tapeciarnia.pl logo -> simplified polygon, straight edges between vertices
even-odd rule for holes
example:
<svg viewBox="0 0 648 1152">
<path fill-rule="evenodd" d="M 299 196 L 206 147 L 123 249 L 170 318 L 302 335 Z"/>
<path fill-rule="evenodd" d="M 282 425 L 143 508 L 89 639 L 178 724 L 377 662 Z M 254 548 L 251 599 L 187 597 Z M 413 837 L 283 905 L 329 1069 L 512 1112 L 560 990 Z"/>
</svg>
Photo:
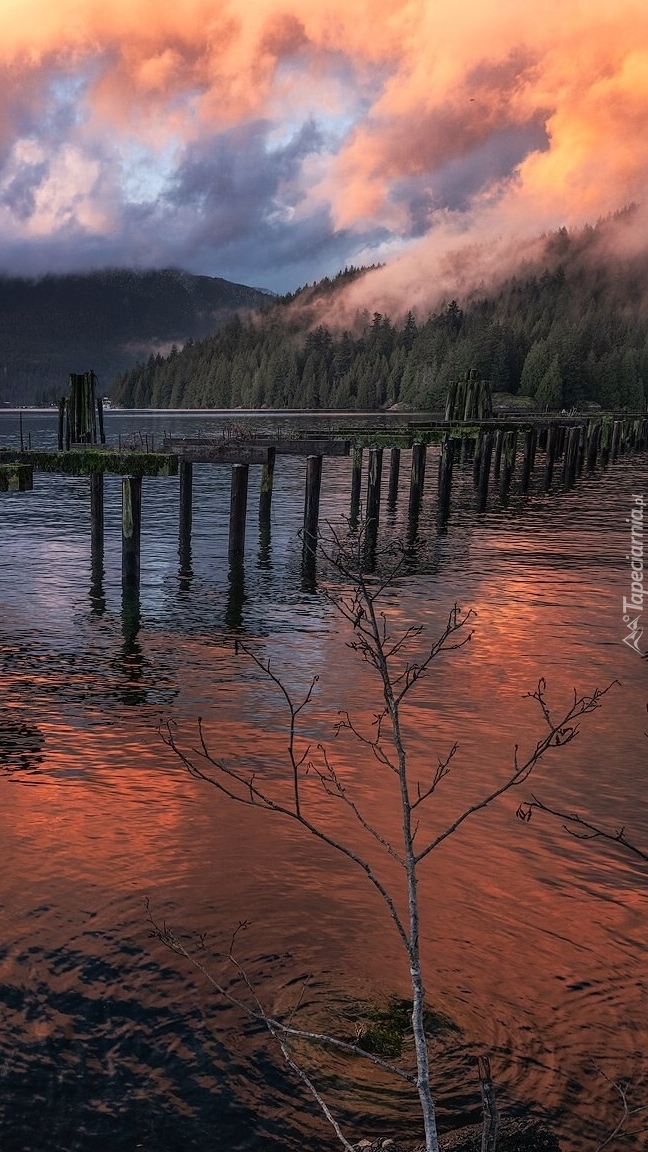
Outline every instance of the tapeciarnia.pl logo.
<svg viewBox="0 0 648 1152">
<path fill-rule="evenodd" d="M 626 521 L 630 526 L 631 551 L 625 558 L 630 561 L 631 593 L 630 598 L 623 597 L 623 623 L 628 627 L 628 633 L 622 641 L 642 655 L 648 654 L 641 651 L 639 643 L 644 631 L 641 620 L 645 593 L 644 586 L 644 507 L 645 501 L 643 495 L 633 494 L 633 505 L 630 516 Z"/>
</svg>

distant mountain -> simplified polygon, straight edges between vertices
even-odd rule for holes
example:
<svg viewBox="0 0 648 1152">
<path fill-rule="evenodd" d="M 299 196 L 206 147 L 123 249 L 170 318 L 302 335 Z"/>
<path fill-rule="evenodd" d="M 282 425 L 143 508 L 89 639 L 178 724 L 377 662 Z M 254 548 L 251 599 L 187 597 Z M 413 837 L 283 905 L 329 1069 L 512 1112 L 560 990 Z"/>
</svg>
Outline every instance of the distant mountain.
<svg viewBox="0 0 648 1152">
<path fill-rule="evenodd" d="M 648 261 L 643 251 L 624 252 L 620 227 L 633 225 L 630 217 L 571 233 L 564 228 L 544 238 L 533 262 L 522 262 L 515 273 L 487 290 L 479 288 L 460 299 L 443 303 L 433 314 L 422 314 L 404 297 L 397 317 L 372 311 L 372 278 L 368 277 L 361 297 L 366 306 L 347 330 L 340 330 L 339 316 L 349 315 L 335 296 L 365 272 L 355 268 L 280 300 L 254 318 L 232 321 L 217 333 L 168 356 L 154 355 L 118 378 L 112 395 L 125 407 L 211 408 L 250 407 L 361 410 L 383 409 L 392 405 L 433 410 L 443 407 L 448 387 L 472 369 L 490 381 L 494 390 L 522 397 L 525 404 L 552 411 L 593 403 L 609 409 L 645 410 L 648 397 Z"/>
<path fill-rule="evenodd" d="M 152 354 L 166 354 L 190 340 L 200 339 L 219 330 L 236 315 L 264 307 L 273 299 L 271 294 L 219 278 L 196 276 L 174 269 L 142 271 L 112 269 L 86 274 L 52 275 L 31 279 L 0 276 L 0 404 L 44 404 L 53 402 L 66 390 L 69 372 L 96 371 L 101 391 L 109 395 L 115 378 Z"/>
</svg>

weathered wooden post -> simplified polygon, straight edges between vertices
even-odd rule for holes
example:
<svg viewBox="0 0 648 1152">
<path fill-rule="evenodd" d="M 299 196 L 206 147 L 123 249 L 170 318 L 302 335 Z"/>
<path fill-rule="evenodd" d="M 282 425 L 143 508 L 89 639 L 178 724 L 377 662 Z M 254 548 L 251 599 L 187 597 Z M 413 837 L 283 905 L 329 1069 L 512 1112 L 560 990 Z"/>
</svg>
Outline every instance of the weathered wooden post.
<svg viewBox="0 0 648 1152">
<path fill-rule="evenodd" d="M 613 425 L 611 449 L 610 454 L 610 458 L 613 463 L 616 460 L 619 453 L 619 449 L 621 433 L 621 422 L 615 420 Z"/>
<path fill-rule="evenodd" d="M 193 470 L 193 465 L 190 461 L 182 459 L 179 462 L 179 549 L 181 566 L 185 567 L 184 559 L 191 554 L 192 516 Z"/>
<path fill-rule="evenodd" d="M 381 483 L 383 448 L 371 448 L 369 454 L 368 480 L 366 514 L 367 527 L 373 524 L 377 527 L 379 518 Z"/>
<path fill-rule="evenodd" d="M 531 473 L 535 469 L 538 444 L 538 431 L 535 425 L 532 430 L 531 460 Z"/>
<path fill-rule="evenodd" d="M 444 418 L 445 422 L 447 423 L 455 419 L 455 408 L 457 395 L 458 383 L 456 382 L 450 385 L 448 391 L 446 399 L 446 404 Z"/>
<path fill-rule="evenodd" d="M 86 372 L 84 378 L 84 386 L 87 394 L 88 420 L 88 428 L 89 442 L 95 444 L 98 442 L 97 429 L 97 423 L 98 415 L 96 391 L 96 378 L 94 372 Z"/>
<path fill-rule="evenodd" d="M 477 508 L 478 512 L 485 512 L 487 505 L 489 480 L 493 445 L 493 432 L 488 432 L 483 438 L 481 460 L 480 474 L 478 483 Z"/>
<path fill-rule="evenodd" d="M 572 475 L 574 440 L 574 433 L 576 430 L 573 426 L 568 429 L 563 457 L 562 478 L 562 484 L 564 489 L 568 489 L 573 484 Z"/>
<path fill-rule="evenodd" d="M 64 443 L 65 419 L 66 411 L 66 397 L 60 397 L 58 404 L 58 429 L 57 442 L 59 451 L 63 451 Z"/>
<path fill-rule="evenodd" d="M 426 445 L 422 443 L 415 443 L 412 447 L 412 454 L 410 488 L 408 516 L 411 522 L 418 519 L 424 484 L 426 459 Z"/>
<path fill-rule="evenodd" d="M 304 555 L 315 555 L 317 547 L 319 511 L 321 486 L 322 462 L 322 455 L 308 455 L 306 462 L 306 478 L 303 528 L 303 543 Z"/>
<path fill-rule="evenodd" d="M 570 487 L 574 484 L 578 474 L 579 468 L 581 438 L 582 426 L 578 425 L 573 427 L 569 445 L 570 465 L 569 463 L 570 483 Z"/>
<path fill-rule="evenodd" d="M 103 401 L 101 396 L 97 396 L 96 399 L 99 434 L 100 443 L 105 446 L 106 440 L 103 416 Z"/>
<path fill-rule="evenodd" d="M 549 490 L 552 483 L 556 454 L 558 428 L 553 424 L 549 426 L 547 433 L 544 478 L 543 484 L 545 492 Z"/>
<path fill-rule="evenodd" d="M 102 472 L 93 472 L 90 476 L 90 500 L 91 522 L 91 553 L 93 560 L 93 568 L 95 556 L 100 557 L 100 562 L 103 566 L 104 534 L 104 477 Z"/>
<path fill-rule="evenodd" d="M 455 448 L 455 440 L 447 435 L 442 442 L 439 463 L 439 483 L 438 490 L 437 525 L 438 529 L 444 529 L 449 519 L 452 478 Z"/>
<path fill-rule="evenodd" d="M 138 592 L 140 584 L 140 551 L 141 529 L 141 499 L 142 481 L 141 477 L 125 476 L 122 479 L 122 585 L 124 591 Z"/>
<path fill-rule="evenodd" d="M 388 505 L 392 508 L 396 505 L 397 499 L 399 480 L 401 449 L 393 446 L 390 451 L 390 464 L 388 490 Z"/>
<path fill-rule="evenodd" d="M 362 447 L 354 446 L 352 460 L 351 495 L 350 520 L 352 525 L 356 524 L 359 516 L 361 491 L 363 451 Z"/>
<path fill-rule="evenodd" d="M 372 571 L 375 565 L 378 525 L 379 521 L 383 448 L 370 448 L 369 454 L 367 499 L 366 504 L 364 554 L 364 565 L 368 571 Z"/>
<path fill-rule="evenodd" d="M 601 422 L 597 421 L 590 424 L 588 431 L 587 450 L 587 469 L 589 473 L 595 470 L 601 435 Z"/>
<path fill-rule="evenodd" d="M 515 465 L 517 442 L 517 431 L 508 431 L 505 435 L 503 450 L 503 458 L 500 479 L 500 497 L 503 504 L 508 500 L 510 486 Z"/>
<path fill-rule="evenodd" d="M 612 434 L 612 425 L 609 420 L 605 420 L 602 425 L 600 440 L 600 451 L 601 467 L 606 468 L 609 462 Z"/>
<path fill-rule="evenodd" d="M 524 451 L 521 484 L 521 492 L 526 495 L 528 492 L 533 465 L 535 450 L 535 429 L 527 429 L 525 433 Z"/>
<path fill-rule="evenodd" d="M 91 473 L 90 478 L 91 550 L 91 578 L 90 597 L 92 605 L 92 612 L 96 615 L 101 615 L 105 610 L 105 600 L 103 584 L 104 570 L 104 478 L 103 473 Z"/>
<path fill-rule="evenodd" d="M 495 480 L 499 480 L 501 467 L 501 460 L 504 434 L 501 428 L 496 431 L 495 449 L 495 453 L 493 469 L 493 477 Z"/>
<path fill-rule="evenodd" d="M 276 450 L 275 446 L 268 446 L 266 460 L 262 467 L 259 504 L 259 520 L 262 525 L 270 522 L 273 488 L 274 470 L 275 466 Z"/>
<path fill-rule="evenodd" d="M 232 464 L 231 483 L 229 535 L 228 555 L 231 563 L 243 560 L 245 549 L 245 538 L 249 465 L 245 463 Z"/>
<path fill-rule="evenodd" d="M 480 430 L 474 442 L 473 471 L 473 483 L 475 488 L 477 488 L 481 471 L 481 466 L 484 438 L 484 433 Z"/>
<path fill-rule="evenodd" d="M 581 476 L 585 462 L 586 444 L 586 436 L 587 430 L 584 424 L 578 425 L 578 435 L 575 452 L 575 472 L 576 476 Z"/>
<path fill-rule="evenodd" d="M 24 450 L 23 424 L 23 416 L 22 411 L 19 414 L 19 429 L 20 447 L 20 451 L 23 452 Z"/>
</svg>

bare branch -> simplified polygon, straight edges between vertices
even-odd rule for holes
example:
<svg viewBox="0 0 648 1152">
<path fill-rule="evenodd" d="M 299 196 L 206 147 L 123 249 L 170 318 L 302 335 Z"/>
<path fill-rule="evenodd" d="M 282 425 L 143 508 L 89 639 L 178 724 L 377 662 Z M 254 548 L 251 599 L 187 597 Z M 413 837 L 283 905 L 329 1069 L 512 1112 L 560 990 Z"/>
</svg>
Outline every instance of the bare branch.
<svg viewBox="0 0 648 1152">
<path fill-rule="evenodd" d="M 261 790 L 255 782 L 254 773 L 247 776 L 224 761 L 215 759 L 208 751 L 203 754 L 194 750 L 195 755 L 206 760 L 213 772 L 203 770 L 181 750 L 176 742 L 171 725 L 158 729 L 163 740 L 178 756 L 191 776 L 211 785 L 231 799 L 248 806 L 257 806 L 297 822 L 316 838 L 347 858 L 362 871 L 384 900 L 404 946 L 409 952 L 409 940 L 407 932 L 394 900 L 370 864 L 362 858 L 358 852 L 323 830 L 306 817 L 302 809 L 292 808 L 274 799 Z M 234 784 L 224 784 L 219 773 Z"/>
<path fill-rule="evenodd" d="M 517 744 L 514 751 L 514 770 L 506 779 L 483 798 L 467 808 L 441 833 L 431 841 L 417 856 L 417 862 L 422 860 L 476 813 L 483 810 L 508 791 L 527 780 L 533 770 L 551 748 L 561 746 L 573 740 L 579 734 L 578 721 L 581 717 L 599 709 L 601 700 L 613 686 L 614 682 L 603 689 L 595 688 L 590 696 L 578 697 L 575 692 L 574 703 L 558 722 L 553 721 L 545 699 L 546 682 L 541 679 L 535 692 L 525 694 L 525 696 L 537 700 L 549 728 L 548 733 L 540 740 L 526 760 L 520 764 Z"/>
<path fill-rule="evenodd" d="M 532 799 L 524 802 L 518 807 L 517 814 L 520 819 L 528 823 L 531 819 L 534 812 L 538 811 L 551 816 L 560 820 L 566 830 L 577 839 L 586 840 L 600 839 L 621 846 L 642 860 L 648 862 L 648 852 L 638 846 L 627 837 L 624 825 L 620 829 L 608 830 L 585 819 L 576 813 L 568 812 L 553 808 L 542 801 L 533 794 Z"/>
<path fill-rule="evenodd" d="M 609 1147 L 627 1126 L 628 1122 L 634 1116 L 644 1113 L 648 1110 L 648 1105 L 641 1105 L 631 1109 L 628 1102 L 628 1098 L 631 1082 L 620 1083 L 609 1078 L 601 1068 L 594 1064 L 594 1070 L 606 1080 L 614 1089 L 621 1100 L 622 1114 L 617 1124 L 604 1140 L 598 1144 L 594 1152 L 602 1152 L 605 1148 Z M 635 1135 L 646 1130 L 645 1126 L 631 1133 Z"/>
<path fill-rule="evenodd" d="M 423 790 L 419 782 L 417 782 L 417 798 L 411 803 L 412 811 L 425 802 L 435 791 L 438 785 L 449 773 L 451 769 L 451 763 L 458 750 L 458 743 L 455 742 L 444 761 L 439 760 L 432 780 L 429 786 Z"/>
<path fill-rule="evenodd" d="M 232 934 L 227 960 L 236 970 L 253 997 L 256 1007 L 251 1009 L 250 1005 L 227 989 L 182 941 L 166 922 L 160 924 L 154 919 L 149 898 L 144 898 L 147 920 L 151 927 L 150 935 L 158 940 L 171 951 L 184 958 L 196 971 L 200 972 L 212 988 L 231 1005 L 241 1011 L 247 1018 L 276 1031 L 287 1037 L 332 1047 L 348 1054 L 361 1057 L 390 1074 L 411 1083 L 415 1083 L 415 1077 L 404 1069 L 387 1061 L 355 1044 L 327 1034 L 299 1028 L 286 1024 L 265 1012 L 252 986 L 247 974 L 233 952 L 234 944 L 238 934 L 248 926 L 248 921 L 241 921 Z M 291 1010 L 289 1020 L 293 1019 L 297 1006 Z M 199 937 L 200 945 L 204 950 L 204 937 Z"/>
</svg>

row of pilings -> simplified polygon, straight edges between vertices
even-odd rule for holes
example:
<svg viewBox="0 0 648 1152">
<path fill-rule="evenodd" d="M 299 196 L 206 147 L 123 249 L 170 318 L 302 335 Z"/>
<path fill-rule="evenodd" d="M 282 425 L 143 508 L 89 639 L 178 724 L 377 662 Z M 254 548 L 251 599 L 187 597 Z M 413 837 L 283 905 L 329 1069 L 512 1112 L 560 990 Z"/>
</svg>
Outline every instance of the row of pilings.
<svg viewBox="0 0 648 1152">
<path fill-rule="evenodd" d="M 515 479 L 519 479 L 518 492 L 527 496 L 532 482 L 543 491 L 571 488 L 585 468 L 589 471 L 606 466 L 623 453 L 648 449 L 648 417 L 633 417 L 616 420 L 604 419 L 575 422 L 544 422 L 532 425 L 491 427 L 485 421 L 475 430 L 457 425 L 440 438 L 436 436 L 428 443 L 414 440 L 411 449 L 407 518 L 407 539 L 411 544 L 416 538 L 426 479 L 426 467 L 430 443 L 439 443 L 436 477 L 437 494 L 435 516 L 438 532 L 445 531 L 451 515 L 454 470 L 472 468 L 476 511 L 483 512 L 496 485 L 500 503 L 506 505 Z M 384 456 L 388 450 L 387 509 L 394 511 L 400 489 L 401 447 L 355 445 L 351 449 L 350 501 L 348 519 L 352 529 L 363 523 L 365 538 L 365 554 L 369 568 L 375 557 L 385 473 Z M 305 571 L 312 570 L 318 537 L 323 453 L 308 453 L 305 462 L 304 507 L 302 538 Z M 245 543 L 248 465 L 241 462 L 232 466 L 228 560 L 242 563 Z M 191 463 L 180 461 L 180 552 L 190 548 L 191 511 L 183 492 L 191 491 Z M 276 449 L 269 447 L 262 474 L 258 520 L 262 531 L 269 523 Z"/>
<path fill-rule="evenodd" d="M 238 570 L 244 561 L 249 467 L 260 464 L 259 523 L 261 538 L 269 541 L 275 467 L 278 454 L 304 457 L 303 561 L 306 586 L 312 586 L 318 537 L 323 456 L 351 454 L 349 520 L 352 529 L 362 523 L 365 535 L 367 568 L 373 563 L 381 514 L 384 452 L 389 451 L 387 509 L 394 508 L 402 485 L 400 481 L 402 446 L 411 448 L 407 538 L 415 540 L 425 487 L 429 480 L 429 446 L 438 443 L 435 520 L 439 532 L 445 531 L 451 515 L 455 471 L 472 472 L 476 512 L 484 512 L 495 486 L 502 504 L 506 504 L 514 480 L 520 480 L 516 490 L 527 495 L 533 482 L 535 491 L 568 490 L 583 472 L 606 466 L 623 453 L 648 449 L 648 417 L 630 417 L 526 422 L 515 426 L 512 422 L 435 424 L 417 434 L 400 432 L 401 443 L 395 445 L 396 435 L 380 433 L 393 444 L 371 444 L 369 430 L 363 434 L 363 442 L 298 439 L 270 444 L 261 437 L 243 445 L 211 446 L 185 439 L 181 445 L 167 444 L 169 454 L 90 451 L 90 492 L 93 569 L 103 555 L 103 472 L 116 471 L 122 473 L 122 582 L 125 590 L 139 590 L 142 504 L 142 478 L 179 473 L 179 549 L 181 573 L 190 571 L 193 506 L 193 463 L 231 463 L 228 557 L 232 569 Z M 73 451 L 49 454 L 17 453 L 12 461 L 0 462 L 0 488 L 28 489 L 32 467 L 73 473 L 85 454 Z"/>
</svg>

